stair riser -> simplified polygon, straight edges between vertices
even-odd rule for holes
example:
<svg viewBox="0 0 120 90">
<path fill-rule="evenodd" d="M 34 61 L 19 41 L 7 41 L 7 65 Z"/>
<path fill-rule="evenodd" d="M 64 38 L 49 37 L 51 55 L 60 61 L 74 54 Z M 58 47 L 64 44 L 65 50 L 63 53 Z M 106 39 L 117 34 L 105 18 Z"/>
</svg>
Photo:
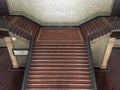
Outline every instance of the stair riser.
<svg viewBox="0 0 120 90">
<path fill-rule="evenodd" d="M 70 84 L 91 84 L 91 81 L 90 80 L 82 81 L 83 80 L 79 81 L 75 80 L 71 80 L 65 81 L 67 80 L 63 81 L 65 80 L 62 81 L 56 80 L 55 81 L 51 80 L 50 81 L 46 80 L 47 81 L 43 80 L 38 81 L 40 80 L 30 80 L 29 78 L 28 83 L 31 84 L 35 84 L 33 83 L 42 84 L 57 84 L 55 83 L 60 84 L 67 84 L 65 83 Z"/>
<path fill-rule="evenodd" d="M 90 81 L 90 76 L 85 75 L 87 76 L 84 75 L 82 76 L 79 75 L 79 76 L 72 75 L 74 76 L 67 76 L 69 75 L 65 76 L 55 75 L 50 76 L 49 74 L 49 76 L 45 75 L 31 75 L 30 74 L 29 79 L 70 79 L 74 78 L 75 79 L 89 79 Z"/>
<path fill-rule="evenodd" d="M 68 65 L 67 64 L 65 65 L 60 64 L 62 65 L 53 65 L 43 64 L 45 65 L 41 64 L 36 65 L 38 64 L 32 64 L 29 66 L 34 67 L 88 67 L 88 65 Z"/>
<path fill-rule="evenodd" d="M 34 68 L 36 67 L 32 68 L 31 66 L 30 70 L 33 71 L 89 71 L 89 68 L 82 68 L 76 69 L 78 68 L 74 69 L 70 69 L 72 68 L 68 69 L 49 69 L 43 68 L 45 69 L 41 68 Z M 55 68 L 56 68 L 56 67 L 55 66 Z"/>
<path fill-rule="evenodd" d="M 89 59 L 87 58 L 34 58 L 36 57 L 32 58 L 32 61 L 34 61 L 38 60 L 36 61 L 41 60 L 39 61 L 44 60 L 50 60 L 54 61 L 59 60 L 67 60 L 65 61 L 74 60 L 83 60 L 87 61 Z"/>
<path fill-rule="evenodd" d="M 42 50 L 33 50 L 32 53 L 87 53 L 86 50 L 47 50 L 49 49 L 44 50 L 40 49 Z"/>
<path fill-rule="evenodd" d="M 78 44 L 74 45 L 76 44 L 71 45 L 73 44 L 69 45 L 71 44 L 65 45 L 60 44 L 62 45 L 59 44 L 58 45 L 56 44 L 55 44 L 51 45 L 53 44 L 49 45 L 51 44 L 45 45 L 35 45 L 34 43 L 34 47 L 86 47 L 86 45 L 82 44 L 84 45 L 76 45 Z"/>
<path fill-rule="evenodd" d="M 30 71 L 29 74 L 32 75 L 64 75 L 68 74 L 73 75 L 90 75 L 90 73 L 88 72 L 62 72 L 64 71 L 60 72 L 53 72 L 55 71 L 51 72 L 45 71 L 44 72 L 40 71 L 42 72 Z"/>
<path fill-rule="evenodd" d="M 58 44 L 46 43 L 47 44 L 43 43 L 35 43 L 34 46 L 86 46 L 86 44 L 85 43 L 77 44 L 73 43 L 67 44 Z"/>
<path fill-rule="evenodd" d="M 51 59 L 49 58 L 54 59 L 77 59 L 81 60 L 88 59 L 88 57 L 84 56 L 32 56 L 32 59 L 37 59 L 41 60 L 46 59 Z"/>
<path fill-rule="evenodd" d="M 50 63 L 54 63 L 52 64 L 57 63 L 69 63 L 67 64 L 71 63 L 76 64 L 77 63 L 84 64 L 88 64 L 90 62 L 86 61 L 76 61 L 78 60 L 74 61 L 67 60 L 65 61 L 66 60 L 62 61 L 52 60 L 53 61 L 49 60 L 32 60 L 31 63 L 46 63 L 47 61 L 48 65 Z"/>
<path fill-rule="evenodd" d="M 33 50 L 37 50 L 40 49 L 38 50 L 43 49 L 54 49 L 52 50 L 56 49 L 54 50 L 59 49 L 57 50 L 62 49 L 75 49 L 80 50 L 78 49 L 83 50 L 87 49 L 85 48 L 87 47 L 34 47 Z"/>
<path fill-rule="evenodd" d="M 28 84 L 28 88 L 35 88 L 33 89 L 38 88 L 42 88 L 40 89 L 49 88 L 57 88 L 57 89 L 61 88 L 59 89 L 64 88 L 63 90 L 66 88 L 66 89 L 70 89 L 68 88 L 72 89 L 79 89 L 80 87 L 81 90 L 84 89 L 91 89 L 92 85 L 91 87 L 91 84 L 84 85 L 82 84 L 77 84 L 79 85 L 74 84 L 62 85 L 53 85 L 55 84 L 51 85 L 51 84 L 46 85 L 42 84 L 36 85 L 32 84 Z M 69 86 L 70 87 L 68 87 L 68 86 Z"/>
<path fill-rule="evenodd" d="M 88 54 L 86 53 L 32 53 L 33 56 L 86 56 Z"/>
</svg>

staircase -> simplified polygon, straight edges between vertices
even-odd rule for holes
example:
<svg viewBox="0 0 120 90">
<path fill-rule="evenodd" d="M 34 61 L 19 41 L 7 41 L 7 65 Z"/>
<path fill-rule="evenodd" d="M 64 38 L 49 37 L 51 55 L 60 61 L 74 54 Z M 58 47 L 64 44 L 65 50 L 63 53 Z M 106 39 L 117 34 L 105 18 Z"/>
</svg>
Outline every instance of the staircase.
<svg viewBox="0 0 120 90">
<path fill-rule="evenodd" d="M 4 20 L 0 20 L 0 31 L 4 31 L 7 30 L 7 32 L 8 32 L 20 37 L 20 38 L 24 38 L 26 40 L 30 40 L 31 37 L 31 33 L 33 32 L 31 32 L 16 25 Z"/>
<path fill-rule="evenodd" d="M 74 90 L 74 89 L 85 90 L 91 90 L 92 88 L 91 78 L 90 74 L 89 63 L 86 48 L 86 44 L 82 42 L 78 44 L 74 43 L 70 44 L 62 44 L 64 43 L 59 44 L 41 43 L 35 42 L 37 43 L 34 43 L 32 54 L 32 59 L 30 64 L 29 75 L 27 81 L 27 89 L 30 90 L 41 90 L 45 89 L 54 90 L 52 89 L 59 90 L 57 89 L 65 90 L 69 89 Z"/>
<path fill-rule="evenodd" d="M 82 40 L 78 29 L 74 28 L 42 28 L 38 35 L 38 38 L 34 42 L 32 46 L 33 47 L 31 53 L 30 57 L 26 67 L 26 70 L 24 78 L 22 90 L 95 90 L 93 80 L 95 77 L 92 76 L 91 71 L 90 61 L 88 53 L 87 48 L 86 42 Z"/>
<path fill-rule="evenodd" d="M 99 18 L 95 18 L 95 19 L 84 24 L 80 27 L 80 31 L 81 31 L 83 35 L 85 40 L 87 39 L 89 33 L 89 38 L 92 40 L 100 37 L 101 36 L 105 35 L 106 33 L 111 32 L 112 28 L 113 30 L 112 26 L 113 27 L 111 23 L 116 19 L 113 17 L 97 17 Z"/>
<path fill-rule="evenodd" d="M 32 35 L 35 40 L 35 38 L 37 33 L 41 27 L 41 26 L 31 21 L 24 17 L 16 16 L 5 16 L 6 20 L 7 21 L 20 27 L 30 32 L 32 32 Z"/>
</svg>

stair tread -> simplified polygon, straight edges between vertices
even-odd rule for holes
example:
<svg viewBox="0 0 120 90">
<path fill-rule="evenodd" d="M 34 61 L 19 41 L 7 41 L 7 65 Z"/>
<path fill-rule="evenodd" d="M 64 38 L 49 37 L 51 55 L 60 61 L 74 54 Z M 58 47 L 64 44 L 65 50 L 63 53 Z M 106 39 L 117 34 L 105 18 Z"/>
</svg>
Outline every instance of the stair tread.
<svg viewBox="0 0 120 90">
<path fill-rule="evenodd" d="M 51 52 L 53 53 L 44 52 L 36 53 L 38 52 L 33 52 L 33 54 L 88 54 L 86 53 L 69 53 L 59 52 L 55 53 Z"/>
<path fill-rule="evenodd" d="M 92 85 L 90 84 L 28 84 L 28 86 L 26 87 L 31 88 L 36 88 L 34 89 L 38 88 L 42 89 L 40 88 L 44 89 L 42 88 L 48 88 L 46 89 L 50 88 L 48 89 L 52 88 L 56 88 L 56 90 L 58 90 L 60 87 L 60 89 L 64 88 L 70 88 L 75 90 L 76 89 L 82 89 L 80 90 L 88 89 L 92 89 Z M 65 89 L 63 89 L 63 90 L 64 90 Z"/>
<path fill-rule="evenodd" d="M 88 54 L 86 53 L 32 53 L 33 56 L 86 56 Z"/>
<path fill-rule="evenodd" d="M 57 49 L 55 50 L 66 49 L 78 49 L 76 50 L 82 49 L 80 50 L 84 49 L 83 50 L 87 48 L 85 47 L 64 47 L 66 46 L 62 47 L 48 47 L 42 46 L 44 47 L 34 47 L 33 50 L 40 49 L 45 49 L 52 50 L 50 49 L 54 50 Z"/>
<path fill-rule="evenodd" d="M 39 43 L 34 43 L 34 46 L 48 46 L 46 45 L 53 46 L 85 46 L 87 44 L 83 43 L 78 43 L 80 44 L 72 43 L 68 43 L 64 44 L 66 43 L 62 44 L 58 43 L 59 44 L 52 43 L 54 44 L 50 43 L 41 43 L 37 42 Z"/>
<path fill-rule="evenodd" d="M 57 70 L 61 69 L 59 70 L 64 69 L 62 70 L 66 69 L 64 70 L 70 69 L 75 70 L 79 69 L 77 70 L 82 69 L 89 69 L 89 67 L 54 67 L 56 68 L 52 67 L 30 67 L 30 69 L 49 69 L 47 70 L 51 69 L 49 70 L 53 69 Z"/>
<path fill-rule="evenodd" d="M 90 74 L 90 71 L 33 71 L 35 70 L 32 71 L 31 69 L 29 73 L 39 73 L 43 74 L 41 73 L 45 74 L 43 73 L 50 74 L 56 74 L 54 75 L 58 74 L 56 75 L 60 74 L 64 74 L 62 75 L 68 74 L 72 74 L 70 75 L 75 74 L 82 74 L 80 73 L 86 74 Z"/>
<path fill-rule="evenodd" d="M 52 64 L 51 62 L 51 64 L 45 63 L 43 64 L 39 63 L 35 64 L 37 63 L 29 65 L 32 67 L 37 67 L 35 66 L 40 67 L 46 67 L 44 66 L 49 67 L 88 67 L 90 65 L 88 64 L 60 64 L 56 63 Z"/>
<path fill-rule="evenodd" d="M 87 66 L 90 64 L 86 64 L 76 63 L 50 63 L 44 62 L 46 63 L 31 63 L 31 65 L 86 65 L 84 66 L 88 65 Z"/>
<path fill-rule="evenodd" d="M 33 52 L 38 51 L 44 51 L 42 50 L 47 51 L 70 51 L 74 52 L 75 51 L 80 51 L 78 52 L 82 51 L 86 51 L 86 49 L 81 49 L 83 50 L 79 49 L 33 49 Z"/>
<path fill-rule="evenodd" d="M 82 64 L 81 62 L 65 62 L 65 61 L 64 62 L 32 62 L 33 64 L 30 65 L 44 65 L 44 64 L 47 64 L 47 65 L 55 65 L 56 64 L 56 65 L 61 65 L 62 64 L 62 65 L 70 65 L 71 64 L 72 65 L 73 64 L 73 65 L 82 65 L 85 64 L 88 65 L 89 63 L 88 62 L 83 62 Z M 38 63 L 36 64 L 36 63 Z M 73 63 L 71 64 L 71 63 Z M 80 64 L 79 64 L 80 63 Z"/>
<path fill-rule="evenodd" d="M 49 84 L 48 85 L 60 85 L 58 86 L 64 85 L 62 86 L 69 85 L 79 85 L 77 86 L 81 85 L 85 86 L 90 85 L 92 84 L 51 84 L 53 83 Z M 36 83 L 38 84 L 31 84 L 32 85 L 46 85 L 48 84 L 42 84 Z M 30 85 L 30 84 L 29 84 L 29 85 Z"/>
<path fill-rule="evenodd" d="M 31 71 L 89 71 L 89 68 L 56 68 L 58 67 L 52 68 L 47 67 L 49 68 L 38 68 L 34 67 L 36 68 L 30 68 Z"/>
<path fill-rule="evenodd" d="M 90 79 L 90 75 L 29 75 L 29 78 L 34 79 L 39 79 L 37 78 L 42 79 Z"/>
<path fill-rule="evenodd" d="M 86 56 L 64 56 L 60 55 L 62 56 L 58 55 L 60 56 L 32 56 L 32 58 L 89 58 Z"/>
<path fill-rule="evenodd" d="M 73 63 L 77 63 L 75 62 L 79 63 L 77 62 L 83 63 L 81 62 L 86 63 L 90 62 L 87 60 L 63 60 L 65 59 L 61 60 L 56 60 L 58 59 L 53 60 L 49 60 L 45 59 L 47 60 L 37 59 L 39 60 L 31 60 L 31 62 L 35 62 L 38 63 L 38 62 L 42 63 L 46 62 L 51 63 L 57 62 L 55 63 L 59 62 L 57 63 L 62 62 Z"/>
<path fill-rule="evenodd" d="M 70 87 L 56 86 L 56 87 L 53 86 L 49 88 L 49 87 L 42 86 L 44 87 L 42 87 L 30 86 L 26 88 L 29 90 L 41 90 L 39 89 L 46 90 L 92 90 L 92 88 L 79 87 L 75 86 L 73 89 L 70 85 Z M 87 87 L 88 87 L 88 86 L 87 85 Z M 90 87 L 90 86 L 89 85 L 89 87 Z"/>
<path fill-rule="evenodd" d="M 48 80 L 50 79 L 47 80 L 43 79 L 45 80 L 41 79 L 30 79 L 29 78 L 28 83 L 35 84 L 37 83 L 42 84 L 67 84 L 65 83 L 70 84 L 91 84 L 91 80 L 74 80 L 68 79 L 70 80 L 60 79 L 54 79 Z"/>
<path fill-rule="evenodd" d="M 34 48 L 86 48 L 86 46 L 34 46 Z"/>
<path fill-rule="evenodd" d="M 64 52 L 69 53 L 76 53 L 74 52 L 79 53 L 83 53 L 81 52 L 86 53 L 88 51 L 85 50 L 80 50 L 76 49 L 78 50 L 72 49 L 74 50 L 66 49 L 68 50 L 62 49 L 64 50 L 59 49 L 61 50 L 57 49 L 38 49 L 40 50 L 36 49 L 36 51 L 34 48 L 32 52 L 34 53 L 35 51 L 36 53 L 43 52 L 55 52 L 60 53 Z"/>
<path fill-rule="evenodd" d="M 89 79 L 76 79 L 72 78 L 68 79 L 61 79 L 63 78 L 59 79 L 58 78 L 50 79 L 41 79 L 39 78 L 35 79 L 29 78 L 28 81 L 41 81 L 39 82 L 46 81 L 92 81 Z"/>
</svg>

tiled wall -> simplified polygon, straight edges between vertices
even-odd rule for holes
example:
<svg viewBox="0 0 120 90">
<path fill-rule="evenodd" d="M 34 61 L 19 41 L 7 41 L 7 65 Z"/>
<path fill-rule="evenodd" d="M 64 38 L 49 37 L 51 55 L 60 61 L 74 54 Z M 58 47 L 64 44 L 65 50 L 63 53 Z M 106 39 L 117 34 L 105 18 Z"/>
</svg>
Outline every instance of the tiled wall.
<svg viewBox="0 0 120 90">
<path fill-rule="evenodd" d="M 113 2 L 113 0 L 7 0 L 8 8 L 9 6 L 9 11 L 11 15 L 23 15 L 43 25 L 74 25 L 78 25 L 90 19 L 96 17 L 94 16 L 105 15 L 110 15 L 112 10 Z"/>
</svg>

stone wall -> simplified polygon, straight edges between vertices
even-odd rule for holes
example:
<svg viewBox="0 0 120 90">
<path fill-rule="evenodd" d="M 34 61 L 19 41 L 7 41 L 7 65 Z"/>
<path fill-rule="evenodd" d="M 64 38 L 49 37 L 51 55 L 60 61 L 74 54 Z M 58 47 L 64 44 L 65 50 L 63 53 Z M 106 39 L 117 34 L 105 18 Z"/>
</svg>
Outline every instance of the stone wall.
<svg viewBox="0 0 120 90">
<path fill-rule="evenodd" d="M 6 46 L 5 42 L 3 38 L 0 38 L 0 47 L 6 47 Z"/>
</svg>

